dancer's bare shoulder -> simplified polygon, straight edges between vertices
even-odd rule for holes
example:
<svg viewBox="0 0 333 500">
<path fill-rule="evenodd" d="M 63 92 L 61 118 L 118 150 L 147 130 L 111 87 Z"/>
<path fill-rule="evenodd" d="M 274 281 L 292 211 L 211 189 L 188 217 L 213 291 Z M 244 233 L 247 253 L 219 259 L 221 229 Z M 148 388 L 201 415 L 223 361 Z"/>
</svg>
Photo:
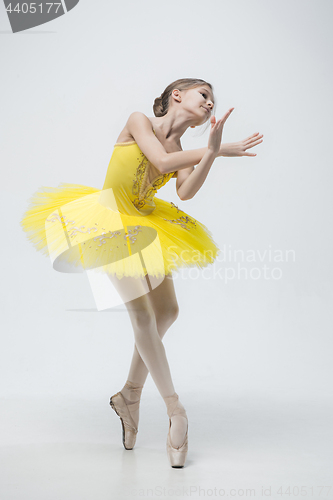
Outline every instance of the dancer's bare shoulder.
<svg viewBox="0 0 333 500">
<path fill-rule="evenodd" d="M 169 153 L 178 151 L 182 151 L 181 142 L 176 143 L 164 138 L 162 134 L 158 124 L 155 120 L 156 117 L 147 117 L 144 113 L 140 112 L 133 112 L 129 117 L 125 126 L 118 137 L 117 142 L 128 142 L 135 141 L 134 137 L 130 131 L 130 124 L 134 122 L 145 124 L 149 120 L 151 127 L 152 132 L 155 133 L 156 137 L 161 143 L 164 147 L 165 151 Z"/>
</svg>

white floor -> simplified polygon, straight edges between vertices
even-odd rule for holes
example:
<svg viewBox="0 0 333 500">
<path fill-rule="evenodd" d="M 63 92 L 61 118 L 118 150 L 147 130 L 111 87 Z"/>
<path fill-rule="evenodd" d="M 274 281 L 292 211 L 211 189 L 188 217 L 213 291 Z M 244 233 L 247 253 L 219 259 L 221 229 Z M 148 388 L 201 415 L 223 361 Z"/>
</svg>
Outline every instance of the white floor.
<svg viewBox="0 0 333 500">
<path fill-rule="evenodd" d="M 132 451 L 125 450 L 122 445 L 120 420 L 108 404 L 109 394 L 104 399 L 84 400 L 61 396 L 47 399 L 28 398 L 23 394 L 19 400 L 8 398 L 1 400 L 1 498 L 5 500 L 69 499 L 74 500 L 142 498 L 251 498 L 296 499 L 303 498 L 328 500 L 333 498 L 332 477 L 332 429 L 333 403 L 323 400 L 278 400 L 273 396 L 258 397 L 252 396 L 243 397 L 223 396 L 212 404 L 212 397 L 205 399 L 203 394 L 187 396 L 186 407 L 189 419 L 189 450 L 185 469 L 171 469 L 165 449 L 168 426 L 168 418 L 163 405 L 152 391 L 147 390 L 142 396 L 139 430 L 136 446 Z"/>
</svg>

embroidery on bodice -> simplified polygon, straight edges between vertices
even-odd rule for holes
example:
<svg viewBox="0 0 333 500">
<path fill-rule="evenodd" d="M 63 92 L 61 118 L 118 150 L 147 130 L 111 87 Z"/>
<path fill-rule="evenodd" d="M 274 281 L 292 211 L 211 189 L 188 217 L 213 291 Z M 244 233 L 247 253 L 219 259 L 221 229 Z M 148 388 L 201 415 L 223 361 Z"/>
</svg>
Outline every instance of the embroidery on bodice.
<svg viewBox="0 0 333 500">
<path fill-rule="evenodd" d="M 133 182 L 132 192 L 135 197 L 133 201 L 134 206 L 139 210 L 151 201 L 157 190 L 161 187 L 173 176 L 174 172 L 171 172 L 167 174 L 162 174 L 147 158 L 142 152 L 141 155 L 142 160 L 137 168 Z"/>
</svg>

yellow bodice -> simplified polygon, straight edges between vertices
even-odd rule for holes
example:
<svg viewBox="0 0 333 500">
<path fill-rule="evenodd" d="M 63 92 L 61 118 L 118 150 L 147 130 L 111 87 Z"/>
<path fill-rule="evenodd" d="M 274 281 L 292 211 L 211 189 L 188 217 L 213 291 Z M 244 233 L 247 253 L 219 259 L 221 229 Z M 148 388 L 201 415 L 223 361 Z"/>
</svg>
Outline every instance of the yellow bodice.
<svg viewBox="0 0 333 500">
<path fill-rule="evenodd" d="M 116 143 L 111 158 L 107 171 L 99 202 L 103 205 L 114 209 L 115 203 L 119 212 L 130 215 L 149 215 L 156 207 L 154 201 L 154 197 L 158 189 L 165 185 L 177 172 L 171 172 L 163 175 L 148 159 L 142 152 L 135 141 L 122 143 Z"/>
</svg>

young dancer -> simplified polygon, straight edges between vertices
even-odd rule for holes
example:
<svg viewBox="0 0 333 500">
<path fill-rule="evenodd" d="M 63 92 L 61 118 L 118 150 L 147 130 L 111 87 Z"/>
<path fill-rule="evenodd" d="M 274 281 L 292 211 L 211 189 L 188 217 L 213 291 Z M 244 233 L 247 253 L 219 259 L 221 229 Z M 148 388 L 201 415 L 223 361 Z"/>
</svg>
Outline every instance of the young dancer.
<svg viewBox="0 0 333 500">
<path fill-rule="evenodd" d="M 102 190 L 80 185 L 63 183 L 57 188 L 44 188 L 35 193 L 29 209 L 25 212 L 21 225 L 36 248 L 51 257 L 55 270 L 75 273 L 79 269 L 106 273 L 126 305 L 133 328 L 135 341 L 133 356 L 127 380 L 122 389 L 110 398 L 110 404 L 121 420 L 124 446 L 128 451 L 134 447 L 138 430 L 140 396 L 149 371 L 165 403 L 169 420 L 169 431 L 167 437 L 167 454 L 172 467 L 184 467 L 188 449 L 188 421 L 186 412 L 174 387 L 162 339 L 168 329 L 177 318 L 179 310 L 171 272 L 181 267 L 204 267 L 214 262 L 219 250 L 206 226 L 184 212 L 176 205 L 155 197 L 157 190 L 175 176 L 177 194 L 182 201 L 193 198 L 203 184 L 216 157 L 223 156 L 257 156 L 245 151 L 262 142 L 263 135 L 256 133 L 241 142 L 222 145 L 221 141 L 224 124 L 234 108 L 230 108 L 219 121 L 213 115 L 214 101 L 213 86 L 204 80 L 186 78 L 172 82 L 154 102 L 154 118 L 139 112 L 132 112 L 115 145 Z M 188 127 L 200 126 L 209 120 L 211 125 L 207 148 L 182 151 L 180 139 Z"/>
</svg>

